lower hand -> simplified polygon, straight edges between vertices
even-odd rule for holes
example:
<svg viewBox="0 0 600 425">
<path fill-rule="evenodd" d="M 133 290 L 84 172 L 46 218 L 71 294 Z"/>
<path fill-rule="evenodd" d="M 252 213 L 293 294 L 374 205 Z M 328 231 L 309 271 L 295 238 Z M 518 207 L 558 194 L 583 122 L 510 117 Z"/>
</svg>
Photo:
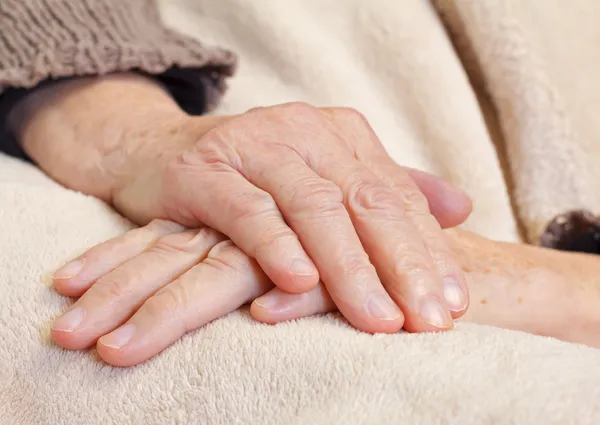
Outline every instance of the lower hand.
<svg viewBox="0 0 600 425">
<path fill-rule="evenodd" d="M 156 220 L 146 225 L 92 248 L 75 261 L 55 275 L 54 286 L 61 294 L 80 298 L 69 310 L 53 324 L 52 337 L 61 346 L 71 349 L 84 349 L 96 343 L 99 355 L 108 363 L 119 366 L 135 365 L 153 356 L 177 340 L 184 334 L 228 313 L 267 292 L 273 285 L 257 264 L 220 233 L 208 228 L 189 230 L 170 221 Z"/>
<path fill-rule="evenodd" d="M 71 278 L 64 274 L 56 277 L 55 286 L 61 294 L 82 297 L 53 325 L 52 336 L 62 346 L 72 349 L 82 349 L 96 343 L 99 355 L 108 363 L 119 366 L 135 365 L 153 356 L 190 331 L 226 314 L 251 301 L 251 314 L 261 322 L 272 323 L 333 311 L 337 308 L 323 284 L 304 294 L 290 294 L 275 288 L 257 264 L 222 235 L 210 229 L 188 230 L 174 223 L 158 220 L 93 248 L 83 255 L 86 260 Z M 460 230 L 446 232 L 446 239 L 464 268 L 469 271 L 469 284 L 474 301 L 464 319 L 472 322 L 545 335 L 599 347 L 598 335 L 600 292 L 597 277 L 600 266 L 598 257 L 552 251 L 525 245 L 496 243 Z"/>
<path fill-rule="evenodd" d="M 61 294 L 79 298 L 70 309 L 53 324 L 52 336 L 57 343 L 68 349 L 84 349 L 96 343 L 99 355 L 108 363 L 119 366 L 128 366 L 140 363 L 159 353 L 186 333 L 235 310 L 246 303 L 252 302 L 251 313 L 260 321 L 272 323 L 304 317 L 336 310 L 336 306 L 322 282 L 314 289 L 303 294 L 290 294 L 273 287 L 272 283 L 256 262 L 245 254 L 223 235 L 207 227 L 193 230 L 165 220 L 156 220 L 145 226 L 133 230 L 92 248 L 55 274 L 54 286 Z"/>
</svg>

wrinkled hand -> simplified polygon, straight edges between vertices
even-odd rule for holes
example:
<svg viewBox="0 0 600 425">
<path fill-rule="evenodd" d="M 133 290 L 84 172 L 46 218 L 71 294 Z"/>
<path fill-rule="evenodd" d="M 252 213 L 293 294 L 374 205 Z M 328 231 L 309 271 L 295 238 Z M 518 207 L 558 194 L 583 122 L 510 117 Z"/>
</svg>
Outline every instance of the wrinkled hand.
<svg viewBox="0 0 600 425">
<path fill-rule="evenodd" d="M 184 114 L 167 94 L 151 80 L 132 74 L 60 82 L 35 92 L 20 103 L 8 121 L 24 149 L 51 177 L 68 187 L 101 198 L 141 225 L 157 218 L 169 219 L 191 228 L 209 226 L 228 236 L 245 253 L 256 260 L 271 280 L 283 290 L 290 292 L 308 291 L 321 279 L 338 307 L 355 327 L 370 332 L 394 332 L 403 326 L 412 332 L 452 328 L 452 317 L 459 317 L 468 306 L 467 288 L 461 272 L 441 236 L 440 226 L 455 226 L 470 213 L 470 202 L 464 195 L 431 176 L 402 168 L 392 161 L 362 115 L 344 108 L 319 109 L 303 104 L 290 104 L 254 110 L 234 117 L 190 117 Z"/>
<path fill-rule="evenodd" d="M 62 346 L 72 349 L 86 348 L 97 342 L 97 351 L 104 360 L 116 366 L 131 366 L 149 359 L 180 338 L 183 334 L 229 313 L 246 303 L 254 301 L 251 308 L 252 315 L 262 322 L 273 323 L 336 310 L 336 306 L 322 283 L 314 289 L 303 294 L 288 294 L 274 286 L 258 265 L 223 235 L 207 227 L 191 230 L 166 220 L 155 220 L 149 224 L 94 247 L 72 262 L 70 271 L 64 268 L 55 275 L 54 286 L 62 295 L 80 297 L 69 310 L 53 324 L 52 336 Z"/>
<path fill-rule="evenodd" d="M 165 218 L 189 227 L 208 226 L 226 235 L 245 253 L 256 260 L 269 278 L 284 291 L 297 294 L 313 289 L 321 279 L 341 313 L 358 329 L 370 332 L 394 332 L 404 327 L 410 331 L 429 331 L 453 328 L 453 318 L 462 315 L 468 306 L 468 291 L 464 278 L 443 239 L 440 226 L 430 212 L 426 197 L 415 183 L 415 174 L 400 167 L 390 158 L 364 118 L 352 109 L 319 109 L 303 104 L 287 104 L 273 107 L 255 109 L 238 116 L 211 119 L 210 129 L 206 128 L 207 118 L 189 119 L 178 126 L 184 144 L 171 146 L 166 153 L 163 142 L 160 155 L 150 156 L 131 172 L 120 189 L 113 193 L 113 202 L 119 211 L 139 223 L 145 223 L 156 217 Z"/>
</svg>

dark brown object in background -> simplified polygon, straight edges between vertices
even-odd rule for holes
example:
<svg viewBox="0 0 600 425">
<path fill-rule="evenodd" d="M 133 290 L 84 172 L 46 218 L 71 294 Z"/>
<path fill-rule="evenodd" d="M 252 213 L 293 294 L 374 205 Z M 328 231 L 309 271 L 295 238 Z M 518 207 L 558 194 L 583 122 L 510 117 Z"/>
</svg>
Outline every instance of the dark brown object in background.
<svg viewBox="0 0 600 425">
<path fill-rule="evenodd" d="M 589 211 L 581 210 L 575 210 L 560 215 L 556 217 L 550 222 L 541 236 L 540 245 L 543 247 L 566 251 L 572 251 L 596 254 L 600 254 L 600 218 Z"/>
</svg>

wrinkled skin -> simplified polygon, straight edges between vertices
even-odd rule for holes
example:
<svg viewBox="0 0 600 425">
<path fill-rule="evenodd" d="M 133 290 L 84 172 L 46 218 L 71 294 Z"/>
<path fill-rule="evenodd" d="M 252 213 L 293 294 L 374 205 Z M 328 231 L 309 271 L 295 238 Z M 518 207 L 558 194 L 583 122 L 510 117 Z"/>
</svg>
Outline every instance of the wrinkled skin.
<svg viewBox="0 0 600 425">
<path fill-rule="evenodd" d="M 273 323 L 334 311 L 338 309 L 323 283 L 305 294 L 290 294 L 276 288 L 254 260 L 250 258 L 220 233 L 208 228 L 190 230 L 171 222 L 158 220 L 93 248 L 79 257 L 85 260 L 76 276 L 55 279 L 55 288 L 62 294 L 80 298 L 69 310 L 68 314 L 81 321 L 73 328 L 61 318 L 54 324 L 52 336 L 61 346 L 72 349 L 83 349 L 95 344 L 99 355 L 108 363 L 119 366 L 135 365 L 155 355 L 185 334 L 250 302 L 251 313 L 258 321 Z M 472 305 L 462 320 L 524 331 L 600 347 L 599 319 L 600 285 L 595 277 L 600 270 L 599 258 L 577 254 L 568 254 L 522 245 L 493 242 L 464 231 L 453 230 L 445 232 L 445 238 L 466 275 L 472 297 Z"/>
<path fill-rule="evenodd" d="M 440 225 L 430 213 L 427 200 L 409 174 L 392 161 L 362 116 L 352 110 L 340 109 L 320 110 L 304 104 L 290 104 L 255 110 L 220 122 L 187 149 L 165 162 L 164 168 L 131 184 L 114 195 L 114 203 L 124 214 L 144 223 L 152 216 L 166 217 L 189 227 L 206 225 L 225 234 L 244 252 L 254 259 L 280 289 L 293 293 L 307 292 L 322 280 L 342 313 L 356 328 L 367 331 L 394 332 L 403 327 L 414 332 L 452 328 L 452 317 L 463 315 L 468 303 L 468 293 L 463 275 L 442 237 Z"/>
<path fill-rule="evenodd" d="M 167 219 L 190 228 L 211 227 L 229 238 L 239 249 L 255 261 L 278 288 L 289 293 L 306 293 L 322 282 L 339 310 L 355 328 L 369 332 L 395 332 L 403 328 L 415 332 L 452 329 L 454 319 L 465 313 L 469 300 L 465 277 L 443 237 L 441 227 L 461 223 L 470 212 L 470 200 L 437 178 L 399 166 L 389 157 L 364 117 L 354 110 L 342 108 L 321 109 L 298 103 L 256 109 L 240 115 L 227 117 L 189 117 L 154 83 L 139 76 L 124 75 L 58 84 L 33 95 L 15 114 L 14 122 L 24 148 L 48 174 L 66 186 L 104 199 L 133 221 L 143 225 L 156 218 Z"/>
<path fill-rule="evenodd" d="M 598 346 L 599 258 L 489 241 L 458 229 L 442 233 L 438 227 L 452 227 L 462 222 L 470 212 L 470 202 L 465 196 L 437 178 L 393 164 L 361 115 L 348 109 L 317 109 L 301 103 L 257 110 L 235 117 L 187 117 L 159 87 L 139 76 L 121 75 L 62 83 L 36 93 L 15 109 L 10 121 L 25 151 L 53 178 L 68 187 L 103 199 L 143 227 L 93 248 L 55 274 L 55 288 L 64 295 L 81 298 L 53 324 L 52 336 L 63 348 L 80 349 L 96 344 L 101 357 L 113 365 L 133 365 L 150 358 L 185 333 L 250 302 L 252 314 L 260 321 L 271 323 L 339 309 L 355 327 L 372 332 L 394 332 L 403 326 L 411 331 L 444 330 L 421 318 L 421 301 L 431 295 L 446 310 L 438 317 L 459 316 L 466 311 L 459 309 L 470 291 L 473 302 L 463 319 Z M 396 318 L 372 316 L 367 306 L 373 294 L 381 295 L 404 313 Z M 290 259 L 301 258 L 317 273 L 292 273 Z M 464 298 L 452 296 L 451 285 L 443 286 L 444 276 L 456 276 Z"/>
</svg>

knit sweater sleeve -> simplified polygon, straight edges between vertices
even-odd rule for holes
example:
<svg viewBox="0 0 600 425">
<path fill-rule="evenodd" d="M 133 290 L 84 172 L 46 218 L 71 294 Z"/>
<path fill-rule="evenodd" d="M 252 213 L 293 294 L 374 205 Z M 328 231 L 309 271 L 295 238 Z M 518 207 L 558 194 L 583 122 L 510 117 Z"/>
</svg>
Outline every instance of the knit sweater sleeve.
<svg viewBox="0 0 600 425">
<path fill-rule="evenodd" d="M 19 157 L 25 157 L 13 135 L 8 132 L 7 116 L 14 105 L 33 90 L 57 80 L 80 76 L 94 76 L 117 72 L 133 71 L 152 76 L 165 86 L 183 109 L 194 115 L 206 112 L 214 107 L 225 89 L 225 80 L 235 72 L 236 58 L 231 52 L 217 47 L 209 46 L 167 28 L 161 20 L 155 0 L 0 0 L 0 151 Z"/>
<path fill-rule="evenodd" d="M 192 69 L 209 81 L 211 85 L 207 98 L 209 106 L 213 105 L 224 88 L 224 80 L 234 72 L 235 58 L 231 52 L 219 48 L 207 46 L 195 40 L 175 32 L 162 24 L 156 2 L 151 0 L 1 0 L 0 8 L 0 94 L 9 87 L 32 87 L 45 80 L 66 77 L 90 75 L 100 75 L 113 72 L 137 70 L 156 75 L 173 68 Z"/>
</svg>

